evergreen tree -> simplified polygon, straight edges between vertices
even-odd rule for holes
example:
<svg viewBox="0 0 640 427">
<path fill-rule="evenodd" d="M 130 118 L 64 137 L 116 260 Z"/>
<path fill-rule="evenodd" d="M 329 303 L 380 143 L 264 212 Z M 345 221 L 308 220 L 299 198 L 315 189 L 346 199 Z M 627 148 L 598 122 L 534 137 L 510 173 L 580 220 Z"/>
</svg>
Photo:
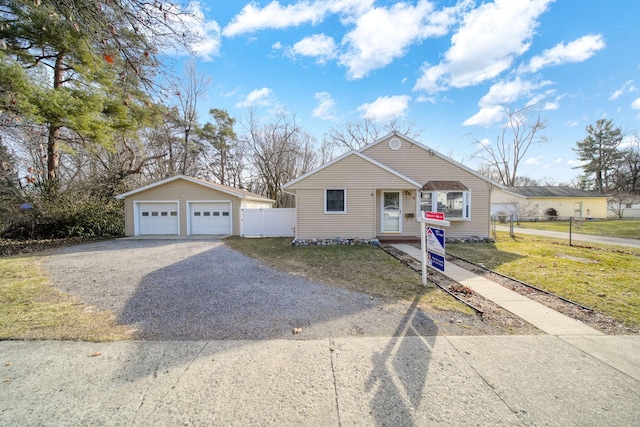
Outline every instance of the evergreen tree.
<svg viewBox="0 0 640 427">
<path fill-rule="evenodd" d="M 61 146 L 69 146 L 69 140 L 75 140 L 86 146 L 113 147 L 114 130 L 125 123 L 132 125 L 136 122 L 131 118 L 124 120 L 122 106 L 129 107 L 135 103 L 142 105 L 149 102 L 142 88 L 151 86 L 158 66 L 155 56 L 160 43 L 181 39 L 182 35 L 177 34 L 180 10 L 169 3 L 138 0 L 6 0 L 0 8 L 0 38 L 3 42 L 4 53 L 0 57 L 0 71 L 8 70 L 21 78 L 19 86 L 8 83 L 6 78 L 0 78 L 0 96 L 5 100 L 0 106 L 2 113 L 12 112 L 18 119 L 26 119 L 47 126 L 47 177 L 52 183 L 59 179 L 59 163 Z M 21 75 L 15 65 L 23 67 Z"/>
<path fill-rule="evenodd" d="M 572 149 L 577 153 L 578 159 L 584 163 L 581 167 L 586 175 L 594 175 L 596 189 L 601 193 L 606 193 L 610 188 L 614 174 L 621 159 L 621 154 L 619 150 L 619 146 L 623 138 L 621 129 L 613 125 L 612 120 L 598 119 L 595 126 L 590 125 L 585 128 L 588 134 L 583 140 L 576 142 L 577 148 Z"/>
</svg>

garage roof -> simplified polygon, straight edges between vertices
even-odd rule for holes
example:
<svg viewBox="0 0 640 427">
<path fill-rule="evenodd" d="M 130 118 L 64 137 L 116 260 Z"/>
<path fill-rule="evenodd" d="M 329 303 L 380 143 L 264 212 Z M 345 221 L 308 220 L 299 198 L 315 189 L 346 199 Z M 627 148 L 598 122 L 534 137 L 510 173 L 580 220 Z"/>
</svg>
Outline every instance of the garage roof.
<svg viewBox="0 0 640 427">
<path fill-rule="evenodd" d="M 505 191 L 522 196 L 526 198 L 559 198 L 568 197 L 572 198 L 601 197 L 606 197 L 606 196 L 595 191 L 588 191 L 566 186 L 523 186 L 519 187 L 506 187 Z"/>
<path fill-rule="evenodd" d="M 275 203 L 275 201 L 257 194 L 245 190 L 216 183 L 196 178 L 183 175 L 176 175 L 176 176 L 165 179 L 139 188 L 116 196 L 114 198 L 122 199 L 153 188 L 181 179 L 200 185 L 243 199 L 267 202 Z"/>
</svg>

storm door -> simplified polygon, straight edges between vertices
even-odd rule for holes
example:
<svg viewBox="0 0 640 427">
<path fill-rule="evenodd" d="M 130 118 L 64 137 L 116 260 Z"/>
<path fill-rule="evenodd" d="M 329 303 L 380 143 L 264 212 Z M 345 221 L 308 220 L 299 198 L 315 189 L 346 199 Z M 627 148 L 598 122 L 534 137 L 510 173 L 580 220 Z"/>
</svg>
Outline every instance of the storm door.
<svg viewBox="0 0 640 427">
<path fill-rule="evenodd" d="M 381 232 L 401 232 L 401 199 L 399 191 L 382 191 L 382 211 Z"/>
</svg>

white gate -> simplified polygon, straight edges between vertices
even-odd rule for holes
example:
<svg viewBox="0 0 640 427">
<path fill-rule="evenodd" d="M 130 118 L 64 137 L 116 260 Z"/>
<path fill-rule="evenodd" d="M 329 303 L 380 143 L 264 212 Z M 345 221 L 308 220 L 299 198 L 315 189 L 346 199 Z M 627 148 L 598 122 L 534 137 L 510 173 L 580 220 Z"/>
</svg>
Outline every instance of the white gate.
<svg viewBox="0 0 640 427">
<path fill-rule="evenodd" d="M 241 209 L 241 222 L 242 226 L 241 235 L 244 237 L 293 237 L 295 229 L 295 208 L 270 208 L 268 209 Z"/>
</svg>

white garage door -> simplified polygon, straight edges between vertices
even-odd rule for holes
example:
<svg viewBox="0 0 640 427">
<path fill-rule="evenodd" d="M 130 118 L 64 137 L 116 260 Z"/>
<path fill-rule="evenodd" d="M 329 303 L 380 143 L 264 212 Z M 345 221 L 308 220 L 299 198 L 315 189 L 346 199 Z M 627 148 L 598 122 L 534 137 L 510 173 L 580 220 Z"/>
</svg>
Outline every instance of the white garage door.
<svg viewBox="0 0 640 427">
<path fill-rule="evenodd" d="M 178 207 L 178 203 L 168 202 L 162 203 L 138 203 L 138 215 L 139 235 L 163 234 L 172 235 L 179 234 Z"/>
<path fill-rule="evenodd" d="M 231 223 L 230 202 L 192 202 L 190 205 L 190 222 L 191 234 L 216 234 L 225 235 L 232 234 L 231 227 Z"/>
</svg>

